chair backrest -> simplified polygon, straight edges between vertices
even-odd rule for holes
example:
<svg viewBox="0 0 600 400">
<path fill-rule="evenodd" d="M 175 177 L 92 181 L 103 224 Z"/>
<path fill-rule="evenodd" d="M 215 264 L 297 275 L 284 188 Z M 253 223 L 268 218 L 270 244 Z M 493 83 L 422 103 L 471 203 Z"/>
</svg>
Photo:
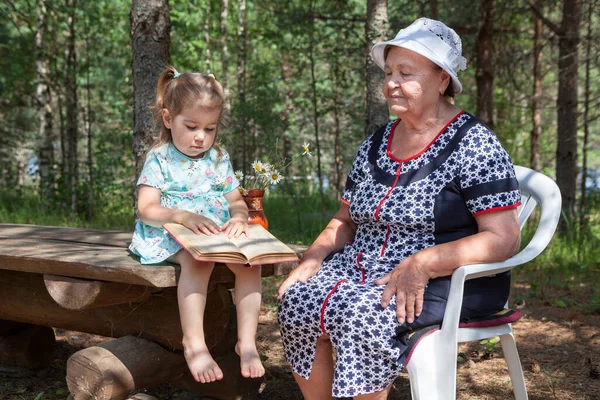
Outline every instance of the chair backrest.
<svg viewBox="0 0 600 400">
<path fill-rule="evenodd" d="M 533 239 L 521 253 L 527 260 L 521 260 L 522 263 L 530 260 L 537 256 L 549 243 L 556 229 L 561 213 L 561 205 L 562 203 L 560 191 L 555 182 L 543 174 L 522 166 L 515 166 L 515 171 L 521 192 L 521 204 L 518 208 L 518 213 L 520 228 L 522 229 L 531 214 L 539 203 L 541 210 L 539 222 Z"/>
</svg>

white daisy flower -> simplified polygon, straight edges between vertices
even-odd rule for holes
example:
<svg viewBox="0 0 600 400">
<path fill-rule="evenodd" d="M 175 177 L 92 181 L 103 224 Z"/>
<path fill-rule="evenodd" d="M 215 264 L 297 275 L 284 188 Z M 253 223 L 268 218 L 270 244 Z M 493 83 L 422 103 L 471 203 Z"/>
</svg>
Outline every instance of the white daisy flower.
<svg viewBox="0 0 600 400">
<path fill-rule="evenodd" d="M 239 170 L 234 172 L 235 178 L 240 181 L 243 180 L 244 176 L 244 175 L 243 171 Z"/>
<path fill-rule="evenodd" d="M 268 179 L 269 177 L 269 183 L 273 185 L 275 185 L 279 183 L 281 181 L 282 177 L 277 170 L 273 169 L 269 172 Z"/>
<path fill-rule="evenodd" d="M 303 147 L 304 152 L 301 154 L 304 155 L 308 154 L 306 155 L 312 156 L 312 154 L 310 152 L 310 143 L 306 143 L 308 142 L 304 143 L 302 147 Z"/>
<path fill-rule="evenodd" d="M 262 162 L 256 160 L 252 163 L 252 167 L 255 172 L 261 172 L 263 169 L 264 168 Z"/>
</svg>

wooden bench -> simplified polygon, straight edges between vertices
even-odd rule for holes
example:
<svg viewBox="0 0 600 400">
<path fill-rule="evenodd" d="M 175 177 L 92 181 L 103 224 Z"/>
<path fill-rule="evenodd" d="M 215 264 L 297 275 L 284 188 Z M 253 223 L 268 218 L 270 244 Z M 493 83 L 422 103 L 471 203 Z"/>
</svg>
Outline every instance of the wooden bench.
<svg viewBox="0 0 600 400">
<path fill-rule="evenodd" d="M 124 399 L 137 389 L 153 387 L 165 383 L 217 399 L 254 398 L 263 379 L 245 379 L 240 375 L 239 360 L 233 349 L 236 342 L 235 310 L 229 289 L 233 287 L 234 275 L 223 265 L 217 265 L 211 277 L 205 315 L 206 342 L 224 372 L 224 380 L 209 384 L 199 384 L 192 379 L 181 352 L 181 333 L 176 292 L 179 266 L 167 263 L 155 266 L 143 266 L 126 250 L 132 236 L 128 232 L 22 225 L 0 224 L 0 364 L 33 370 L 46 367 L 52 360 L 55 341 L 53 327 L 68 329 L 117 338 L 100 346 L 91 347 L 75 353 L 67 362 L 67 383 L 73 399 Z M 262 277 L 285 274 L 295 265 L 291 263 L 262 266 Z M 292 246 L 300 255 L 305 246 Z"/>
</svg>

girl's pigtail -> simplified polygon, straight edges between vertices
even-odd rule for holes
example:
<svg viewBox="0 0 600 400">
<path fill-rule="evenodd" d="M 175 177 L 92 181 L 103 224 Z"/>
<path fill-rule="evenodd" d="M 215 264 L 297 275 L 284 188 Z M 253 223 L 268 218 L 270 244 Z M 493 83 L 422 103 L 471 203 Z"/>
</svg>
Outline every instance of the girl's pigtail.
<svg viewBox="0 0 600 400">
<path fill-rule="evenodd" d="M 153 148 L 168 142 L 170 139 L 170 130 L 165 127 L 162 120 L 162 111 L 165 107 L 164 101 L 166 92 L 172 80 L 179 74 L 174 66 L 167 66 L 162 71 L 158 79 L 156 90 L 156 98 L 154 103 L 151 107 L 155 127 L 160 127 L 159 135 L 155 138 Z"/>
</svg>

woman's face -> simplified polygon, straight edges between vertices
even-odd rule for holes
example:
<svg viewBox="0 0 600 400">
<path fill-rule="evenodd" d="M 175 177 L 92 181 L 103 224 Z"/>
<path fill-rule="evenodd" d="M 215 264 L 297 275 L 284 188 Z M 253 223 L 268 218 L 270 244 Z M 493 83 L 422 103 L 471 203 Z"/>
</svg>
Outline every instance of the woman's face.
<svg viewBox="0 0 600 400">
<path fill-rule="evenodd" d="M 383 89 L 383 93 L 393 113 L 401 118 L 410 115 L 420 115 L 422 111 L 434 105 L 439 99 L 440 94 L 445 90 L 450 78 L 448 74 L 424 56 L 410 50 L 393 46 L 387 54 L 385 65 L 385 79 Z"/>
<path fill-rule="evenodd" d="M 173 118 L 170 114 L 167 109 L 163 109 L 163 122 L 166 127 L 171 130 L 172 142 L 179 151 L 192 158 L 202 157 L 206 151 L 210 149 L 214 142 L 216 136 L 220 115 L 220 109 L 208 109 L 199 104 L 194 106 L 183 109 L 181 113 Z"/>
</svg>

